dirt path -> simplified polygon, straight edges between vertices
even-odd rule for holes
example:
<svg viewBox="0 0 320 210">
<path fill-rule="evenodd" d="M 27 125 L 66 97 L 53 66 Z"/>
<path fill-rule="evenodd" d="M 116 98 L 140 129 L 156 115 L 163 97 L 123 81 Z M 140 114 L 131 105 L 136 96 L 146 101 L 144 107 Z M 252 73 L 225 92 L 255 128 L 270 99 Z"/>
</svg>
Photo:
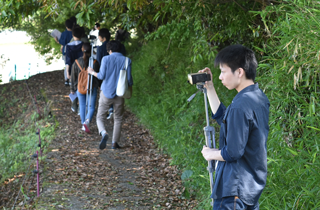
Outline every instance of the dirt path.
<svg viewBox="0 0 320 210">
<path fill-rule="evenodd" d="M 170 166 L 170 160 L 167 155 L 159 153 L 148 130 L 139 125 L 137 120 L 133 114 L 126 110 L 123 123 L 121 138 L 119 144 L 123 148 L 116 150 L 111 150 L 110 136 L 106 150 L 97 149 L 101 139 L 98 135 L 95 116 L 90 126 L 92 134 L 87 134 L 81 130 L 80 117 L 71 111 L 71 103 L 68 97 L 69 87 L 63 86 L 63 75 L 62 71 L 49 72 L 51 73 L 40 74 L 30 78 L 28 83 L 32 91 L 38 91 L 40 87 L 45 90 L 46 97 L 53 102 L 51 112 L 59 123 L 56 137 L 50 146 L 41 176 L 42 182 L 41 194 L 40 198 L 36 199 L 33 206 L 37 209 L 124 209 L 193 209 L 197 202 L 192 199 L 185 199 L 183 195 L 184 189 L 180 178 L 181 172 L 174 166 Z M 111 137 L 112 136 L 113 120 L 109 120 L 106 126 Z"/>
</svg>

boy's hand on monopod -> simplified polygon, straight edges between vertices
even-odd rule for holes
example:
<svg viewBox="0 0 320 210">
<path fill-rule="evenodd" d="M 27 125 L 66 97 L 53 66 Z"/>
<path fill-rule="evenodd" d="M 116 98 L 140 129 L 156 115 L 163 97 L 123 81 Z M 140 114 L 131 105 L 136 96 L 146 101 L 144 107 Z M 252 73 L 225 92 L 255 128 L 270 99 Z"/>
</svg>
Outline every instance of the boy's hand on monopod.
<svg viewBox="0 0 320 210">
<path fill-rule="evenodd" d="M 89 69 L 87 69 L 89 74 L 91 74 L 95 71 L 90 67 L 87 68 Z"/>
<path fill-rule="evenodd" d="M 214 148 L 210 148 L 205 145 L 204 144 L 202 151 L 201 151 L 204 158 L 208 161 L 215 160 L 213 157 L 214 157 L 214 156 L 213 152 L 215 151 L 219 151 L 219 150 Z"/>
</svg>

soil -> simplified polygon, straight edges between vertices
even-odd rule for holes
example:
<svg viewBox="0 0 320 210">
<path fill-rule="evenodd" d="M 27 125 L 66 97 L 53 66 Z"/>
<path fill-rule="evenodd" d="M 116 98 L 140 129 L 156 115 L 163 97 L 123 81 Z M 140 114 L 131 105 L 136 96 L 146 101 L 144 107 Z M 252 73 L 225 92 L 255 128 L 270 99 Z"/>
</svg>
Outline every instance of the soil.
<svg viewBox="0 0 320 210">
<path fill-rule="evenodd" d="M 121 138 L 119 144 L 121 148 L 115 150 L 111 149 L 111 144 L 113 124 L 113 120 L 108 120 L 106 127 L 110 137 L 107 143 L 107 148 L 103 150 L 98 149 L 101 138 L 98 134 L 95 115 L 90 126 L 91 134 L 86 134 L 81 128 L 80 116 L 71 111 L 71 103 L 68 95 L 70 91 L 69 87 L 64 86 L 62 70 L 36 75 L 27 80 L 31 95 L 45 95 L 46 102 L 39 106 L 50 108 L 46 114 L 53 116 L 58 123 L 55 139 L 47 147 L 47 152 L 43 161 L 41 161 L 40 178 L 41 182 L 40 197 L 35 197 L 36 187 L 31 187 L 29 191 L 33 197 L 26 201 L 21 193 L 16 202 L 15 209 L 68 209 L 72 210 L 87 209 L 108 209 L 112 210 L 129 209 L 196 209 L 197 201 L 192 197 L 187 199 L 183 196 L 185 189 L 181 180 L 181 173 L 177 166 L 170 165 L 170 157 L 159 150 L 149 130 L 140 125 L 138 119 L 126 108 L 122 128 Z M 0 207 L 12 207 L 14 203 L 22 182 L 7 182 L 0 184 L 0 198 Z M 24 184 L 29 186 L 31 182 L 35 183 L 35 176 L 28 175 Z M 8 85 L 21 85 L 27 92 L 24 82 L 18 81 Z M 22 180 L 26 174 L 13 176 Z"/>
</svg>

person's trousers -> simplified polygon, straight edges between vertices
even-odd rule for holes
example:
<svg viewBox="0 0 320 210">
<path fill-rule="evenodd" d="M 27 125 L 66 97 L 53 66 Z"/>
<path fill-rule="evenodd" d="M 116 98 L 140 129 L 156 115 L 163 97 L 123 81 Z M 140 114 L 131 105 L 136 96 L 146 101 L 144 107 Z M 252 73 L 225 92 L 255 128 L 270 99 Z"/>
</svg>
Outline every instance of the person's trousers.
<svg viewBox="0 0 320 210">
<path fill-rule="evenodd" d="M 79 102 L 78 98 L 78 97 L 73 100 L 75 101 L 72 101 L 72 108 L 75 112 L 79 112 L 78 109 L 78 100 Z"/>
<path fill-rule="evenodd" d="M 65 82 L 68 78 L 67 77 L 67 69 L 65 64 L 64 75 Z M 63 54 L 62 59 L 64 62 L 64 64 L 66 60 L 66 56 L 64 55 Z"/>
<path fill-rule="evenodd" d="M 113 137 L 112 142 L 114 143 L 119 141 L 121 132 L 121 129 L 124 111 L 124 98 L 116 96 L 115 98 L 110 99 L 105 97 L 102 91 L 100 92 L 99 107 L 98 105 L 97 119 L 97 125 L 99 133 L 99 135 L 102 131 L 106 131 L 105 126 L 107 113 L 109 109 L 109 108 L 113 103 L 114 111 L 114 118 Z"/>
<path fill-rule="evenodd" d="M 92 119 L 95 111 L 95 106 L 97 95 L 97 88 L 93 88 L 92 93 L 90 98 L 90 94 L 88 94 L 88 105 L 87 116 L 86 113 L 86 101 L 87 97 L 86 94 L 82 94 L 77 91 L 77 95 L 79 100 L 80 112 L 81 123 L 84 124 L 85 120 L 88 119 L 90 123 Z M 91 101 L 91 105 L 90 103 Z"/>
<path fill-rule="evenodd" d="M 213 206 L 213 210 L 259 210 L 259 203 L 253 206 L 246 205 L 238 196 L 232 196 L 228 197 L 225 197 L 221 199 L 215 199 L 214 202 Z"/>
</svg>

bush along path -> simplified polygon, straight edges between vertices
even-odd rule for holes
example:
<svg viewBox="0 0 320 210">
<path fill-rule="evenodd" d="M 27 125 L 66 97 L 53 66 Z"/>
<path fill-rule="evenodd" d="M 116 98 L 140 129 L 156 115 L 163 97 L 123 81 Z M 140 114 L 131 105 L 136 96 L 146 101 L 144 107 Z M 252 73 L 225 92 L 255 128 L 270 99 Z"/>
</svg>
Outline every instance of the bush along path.
<svg viewBox="0 0 320 210">
<path fill-rule="evenodd" d="M 56 136 L 47 149 L 46 158 L 42 161 L 40 197 L 27 205 L 21 201 L 22 197 L 17 201 L 16 209 L 125 209 L 192 209 L 196 207 L 197 201 L 192 198 L 186 199 L 184 195 L 184 187 L 181 180 L 181 173 L 176 166 L 170 166 L 170 156 L 159 152 L 149 131 L 143 128 L 133 114 L 126 110 L 124 116 L 121 138 L 119 144 L 123 148 L 115 150 L 111 150 L 111 144 L 113 120 L 109 120 L 106 126 L 110 137 L 107 144 L 107 148 L 103 150 L 98 149 L 101 138 L 98 133 L 94 117 L 90 125 L 91 134 L 87 134 L 81 130 L 81 124 L 80 117 L 71 111 L 71 103 L 68 97 L 70 90 L 63 83 L 63 71 L 56 71 L 32 76 L 28 81 L 31 90 L 35 91 L 41 87 L 48 100 L 52 101 L 51 113 L 59 124 L 56 130 Z"/>
</svg>

